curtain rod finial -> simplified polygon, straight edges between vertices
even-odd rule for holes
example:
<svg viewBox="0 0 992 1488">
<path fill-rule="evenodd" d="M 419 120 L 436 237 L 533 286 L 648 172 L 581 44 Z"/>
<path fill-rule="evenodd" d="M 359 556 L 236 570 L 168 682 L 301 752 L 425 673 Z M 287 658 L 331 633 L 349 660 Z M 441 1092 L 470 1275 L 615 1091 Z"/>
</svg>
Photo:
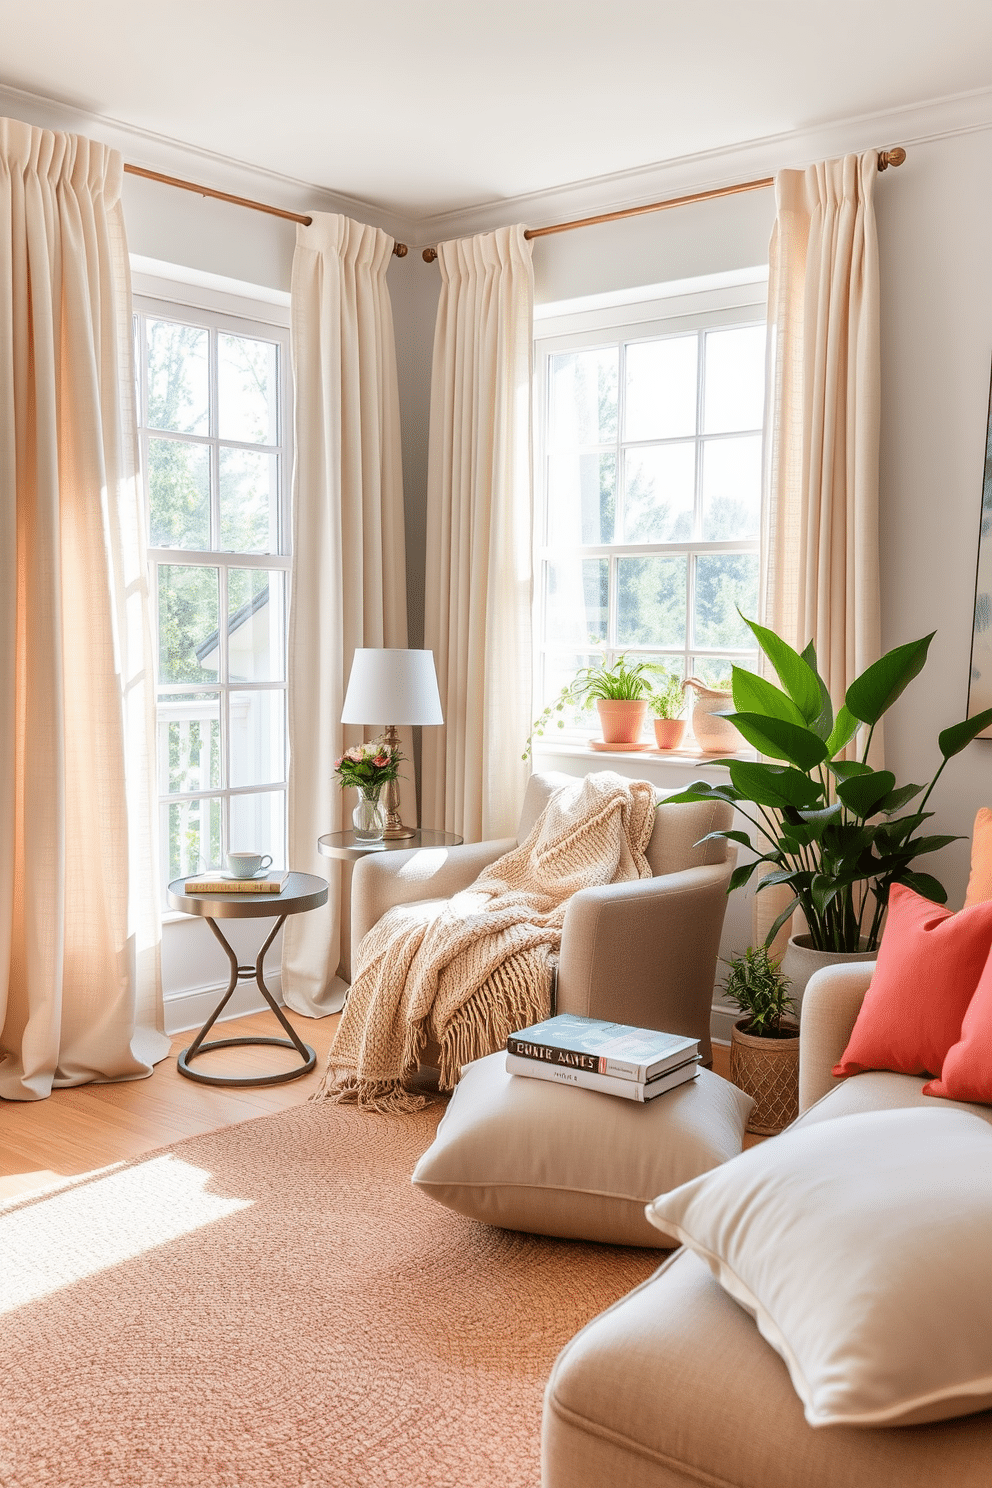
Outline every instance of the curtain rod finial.
<svg viewBox="0 0 992 1488">
<path fill-rule="evenodd" d="M 878 170 L 883 171 L 890 166 L 897 167 L 904 163 L 907 157 L 907 152 L 903 147 L 898 146 L 888 149 L 879 151 L 878 158 Z"/>
<path fill-rule="evenodd" d="M 409 250 L 407 244 L 400 242 L 395 242 L 392 252 L 397 258 L 403 258 L 407 255 Z"/>
<path fill-rule="evenodd" d="M 432 247 L 428 247 L 423 250 L 422 255 L 423 261 L 427 263 L 432 263 L 436 261 L 438 256 L 436 248 Z"/>
</svg>

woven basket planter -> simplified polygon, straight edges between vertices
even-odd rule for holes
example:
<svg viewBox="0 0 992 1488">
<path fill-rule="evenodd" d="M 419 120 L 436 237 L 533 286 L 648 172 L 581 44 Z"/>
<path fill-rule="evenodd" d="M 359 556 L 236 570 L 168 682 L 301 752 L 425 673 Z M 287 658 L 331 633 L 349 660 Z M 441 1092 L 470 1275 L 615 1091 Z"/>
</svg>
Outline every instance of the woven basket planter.
<svg viewBox="0 0 992 1488">
<path fill-rule="evenodd" d="M 756 1101 L 746 1128 L 751 1133 L 762 1135 L 775 1135 L 798 1116 L 799 1033 L 797 1025 L 789 1024 L 784 1025 L 795 1030 L 794 1036 L 783 1038 L 756 1037 L 743 1031 L 749 1020 L 745 1017 L 735 1023 L 732 1032 L 730 1063 L 730 1080 Z"/>
</svg>

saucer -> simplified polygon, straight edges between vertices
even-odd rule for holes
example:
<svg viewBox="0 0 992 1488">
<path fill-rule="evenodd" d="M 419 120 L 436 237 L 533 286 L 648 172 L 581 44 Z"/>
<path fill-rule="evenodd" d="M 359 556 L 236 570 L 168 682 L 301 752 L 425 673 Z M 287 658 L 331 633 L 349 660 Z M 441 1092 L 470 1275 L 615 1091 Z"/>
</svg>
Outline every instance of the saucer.
<svg viewBox="0 0 992 1488">
<path fill-rule="evenodd" d="M 589 739 L 590 746 L 598 751 L 611 752 L 642 752 L 648 749 L 649 745 L 647 741 L 630 743 L 608 743 L 600 739 Z"/>
<path fill-rule="evenodd" d="M 220 871 L 218 876 L 223 879 L 231 881 L 242 882 L 250 881 L 267 877 L 271 870 L 267 868 L 259 871 L 253 874 L 236 874 L 226 871 Z"/>
</svg>

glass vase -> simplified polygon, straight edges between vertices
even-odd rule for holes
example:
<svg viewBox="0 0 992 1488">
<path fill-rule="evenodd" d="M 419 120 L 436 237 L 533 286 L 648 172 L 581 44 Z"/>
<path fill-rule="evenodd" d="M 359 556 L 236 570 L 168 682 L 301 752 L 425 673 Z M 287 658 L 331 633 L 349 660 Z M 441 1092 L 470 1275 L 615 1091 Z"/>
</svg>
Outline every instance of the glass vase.
<svg viewBox="0 0 992 1488">
<path fill-rule="evenodd" d="M 379 801 L 378 791 L 373 796 L 359 789 L 358 802 L 353 812 L 353 827 L 355 838 L 360 842 L 376 842 L 383 841 L 386 818 L 385 810 Z"/>
</svg>

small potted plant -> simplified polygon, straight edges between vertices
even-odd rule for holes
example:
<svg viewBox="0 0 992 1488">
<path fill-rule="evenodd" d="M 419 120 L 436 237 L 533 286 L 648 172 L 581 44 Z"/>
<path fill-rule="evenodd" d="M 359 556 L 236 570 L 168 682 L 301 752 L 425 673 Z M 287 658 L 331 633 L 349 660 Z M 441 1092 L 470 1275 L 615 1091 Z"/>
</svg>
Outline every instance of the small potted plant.
<svg viewBox="0 0 992 1488">
<path fill-rule="evenodd" d="M 799 1027 L 789 1014 L 795 1011 L 789 981 L 776 961 L 772 960 L 766 947 L 748 947 L 742 955 L 730 958 L 724 993 L 743 1015 L 732 1028 L 730 1070 L 732 1081 L 755 1101 L 746 1130 L 763 1136 L 777 1133 L 798 1116 Z"/>
<path fill-rule="evenodd" d="M 658 749 L 671 750 L 680 746 L 687 722 L 683 716 L 685 705 L 685 695 L 682 681 L 675 675 L 664 671 L 650 694 L 649 707 L 653 717 L 653 726 Z"/>
<path fill-rule="evenodd" d="M 647 747 L 640 741 L 647 711 L 652 679 L 666 670 L 658 664 L 646 660 L 630 661 L 625 654 L 620 654 L 612 662 L 602 661 L 579 671 L 535 722 L 523 754 L 524 759 L 531 757 L 533 737 L 541 737 L 555 713 L 562 714 L 568 706 L 583 706 L 595 700 L 599 714 L 604 744 L 630 749 Z M 558 728 L 565 728 L 564 718 L 558 718 Z"/>
<path fill-rule="evenodd" d="M 385 812 L 378 798 L 385 783 L 397 779 L 399 765 L 404 759 L 399 750 L 380 739 L 349 748 L 334 763 L 334 774 L 341 788 L 355 787 L 360 796 L 353 813 L 353 826 L 356 839 L 363 842 L 382 841 L 385 828 Z"/>
</svg>

